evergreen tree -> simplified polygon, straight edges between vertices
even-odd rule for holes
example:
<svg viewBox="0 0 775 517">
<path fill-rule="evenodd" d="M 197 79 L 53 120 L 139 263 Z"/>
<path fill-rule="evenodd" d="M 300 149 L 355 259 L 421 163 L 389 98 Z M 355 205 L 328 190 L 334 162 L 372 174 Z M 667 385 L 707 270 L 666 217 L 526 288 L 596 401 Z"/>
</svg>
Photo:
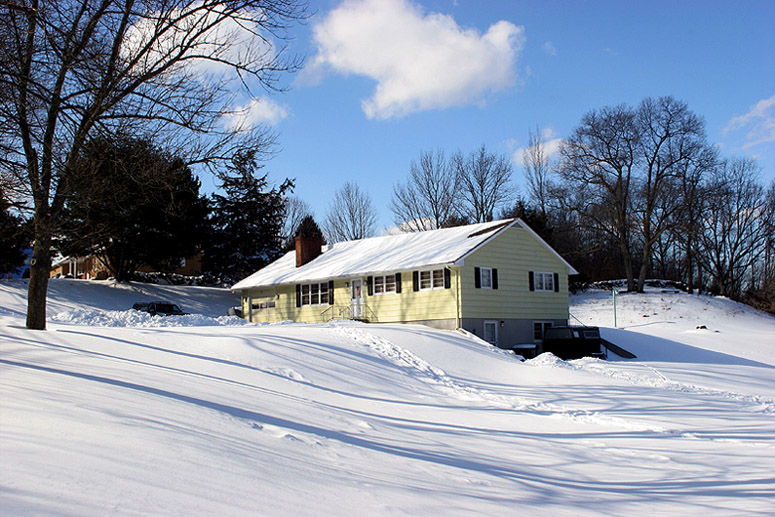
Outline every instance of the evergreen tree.
<svg viewBox="0 0 775 517">
<path fill-rule="evenodd" d="M 181 259 L 198 253 L 206 226 L 207 200 L 199 195 L 200 183 L 181 159 L 171 156 L 155 147 L 151 141 L 122 136 L 112 138 L 100 138 L 90 142 L 75 162 L 76 171 L 69 185 L 62 239 L 57 245 L 63 253 L 69 255 L 84 255 L 93 254 L 101 258 L 112 275 L 119 281 L 128 280 L 139 265 L 145 264 L 161 271 L 168 271 L 176 267 Z"/>
<path fill-rule="evenodd" d="M 206 249 L 203 255 L 204 271 L 219 278 L 224 282 L 233 283 L 253 273 L 278 257 L 282 251 L 282 230 L 284 222 L 286 194 L 293 189 L 293 181 L 287 179 L 278 187 L 270 187 L 268 175 L 258 176 L 254 172 L 259 169 L 255 151 L 250 150 L 237 153 L 229 169 L 220 175 L 221 187 L 226 195 L 214 194 L 211 199 L 210 233 Z"/>
<path fill-rule="evenodd" d="M 13 215 L 10 211 L 10 205 L 1 194 L 0 197 L 0 273 L 11 273 L 15 271 L 24 264 L 25 256 L 24 251 L 30 244 L 30 237 L 29 226 L 20 218 Z"/>
<path fill-rule="evenodd" d="M 546 213 L 535 207 L 527 204 L 523 199 L 518 199 L 515 204 L 511 207 L 502 211 L 500 215 L 500 219 L 519 218 L 522 220 L 545 241 L 554 247 L 553 240 L 553 228 Z"/>
</svg>

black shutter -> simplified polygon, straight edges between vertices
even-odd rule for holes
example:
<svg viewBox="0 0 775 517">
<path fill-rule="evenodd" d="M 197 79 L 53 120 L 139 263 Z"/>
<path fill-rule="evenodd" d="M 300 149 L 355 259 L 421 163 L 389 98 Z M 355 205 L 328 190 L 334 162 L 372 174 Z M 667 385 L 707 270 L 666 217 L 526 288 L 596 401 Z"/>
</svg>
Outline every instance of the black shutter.
<svg viewBox="0 0 775 517">
<path fill-rule="evenodd" d="M 402 278 L 401 273 L 397 273 L 395 274 L 396 288 L 396 293 L 401 293 L 402 291 Z"/>
<path fill-rule="evenodd" d="M 476 267 L 474 268 L 475 278 L 475 288 L 481 288 L 481 272 L 480 267 Z"/>
<path fill-rule="evenodd" d="M 296 307 L 301 307 L 301 286 L 300 284 L 296 284 Z"/>
<path fill-rule="evenodd" d="M 419 291 L 419 272 L 417 271 L 413 271 L 413 291 Z"/>
<path fill-rule="evenodd" d="M 554 273 L 554 290 L 555 292 L 559 292 L 559 275 L 558 273 Z"/>
<path fill-rule="evenodd" d="M 369 296 L 373 296 L 373 276 L 369 276 L 368 278 L 367 276 L 367 293 Z"/>
<path fill-rule="evenodd" d="M 534 284 L 534 273 L 535 272 L 531 271 L 529 273 L 529 291 L 535 291 Z"/>
<path fill-rule="evenodd" d="M 334 305 L 334 283 L 331 279 L 328 283 L 328 287 L 329 305 Z"/>
<path fill-rule="evenodd" d="M 494 289 L 498 289 L 498 272 L 497 268 L 493 268 L 492 271 L 492 288 Z"/>
<path fill-rule="evenodd" d="M 444 271 L 444 288 L 447 289 L 451 288 L 451 273 L 449 268 L 445 268 Z"/>
</svg>

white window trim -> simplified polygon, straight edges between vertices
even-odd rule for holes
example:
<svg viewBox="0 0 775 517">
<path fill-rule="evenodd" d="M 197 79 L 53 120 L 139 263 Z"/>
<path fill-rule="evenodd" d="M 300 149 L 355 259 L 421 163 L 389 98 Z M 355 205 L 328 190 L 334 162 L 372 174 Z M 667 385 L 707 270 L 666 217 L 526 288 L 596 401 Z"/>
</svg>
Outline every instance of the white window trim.
<svg viewBox="0 0 775 517">
<path fill-rule="evenodd" d="M 488 342 L 494 345 L 498 343 L 498 330 L 499 322 L 495 320 L 485 320 L 483 323 L 482 339 L 486 340 L 486 336 L 487 334 L 485 329 L 487 325 L 492 324 L 494 329 L 494 341 Z"/>
<path fill-rule="evenodd" d="M 479 271 L 480 277 L 480 289 L 493 289 L 493 268 L 489 267 L 480 267 Z M 485 285 L 484 278 L 484 274 L 485 270 L 489 272 L 489 285 Z"/>
<path fill-rule="evenodd" d="M 435 269 L 425 269 L 419 270 L 418 274 L 418 278 L 419 290 L 422 291 L 441 290 L 445 288 L 444 283 L 444 268 L 437 268 Z M 422 287 L 422 272 L 430 272 L 430 287 Z M 434 285 L 434 271 L 440 271 L 442 281 L 440 286 L 436 287 Z"/>
<path fill-rule="evenodd" d="M 554 279 L 554 272 L 543 272 L 535 271 L 534 274 L 534 291 L 539 292 L 555 292 Z M 547 277 L 551 279 L 551 288 L 546 288 L 546 284 L 545 279 Z M 539 274 L 541 277 L 541 288 L 539 288 Z"/>
<path fill-rule="evenodd" d="M 330 294 L 328 287 L 328 282 L 314 282 L 307 284 L 301 284 L 301 307 L 308 306 L 314 306 L 329 305 Z M 318 287 L 317 299 L 318 299 L 317 303 L 312 303 L 312 285 L 317 285 Z M 327 295 L 326 298 L 327 298 L 326 302 L 321 302 L 321 287 L 325 285 Z M 304 287 L 309 287 L 309 292 L 307 296 L 309 296 L 310 302 L 308 303 L 304 303 L 304 292 L 303 294 Z"/>
<path fill-rule="evenodd" d="M 380 296 L 388 294 L 397 294 L 397 281 L 395 274 L 387 274 L 385 275 L 377 275 L 373 277 L 373 291 L 375 296 Z M 389 276 L 393 276 L 393 290 L 387 290 L 388 283 L 386 278 Z M 377 292 L 377 280 L 382 278 L 382 285 L 383 289 L 382 292 Z"/>
<path fill-rule="evenodd" d="M 543 336 L 540 340 L 535 338 L 535 324 L 541 324 L 543 332 L 542 337 L 545 333 L 547 326 L 554 327 L 554 321 L 550 320 L 532 320 L 533 330 L 533 341 L 536 343 L 543 343 Z"/>
</svg>

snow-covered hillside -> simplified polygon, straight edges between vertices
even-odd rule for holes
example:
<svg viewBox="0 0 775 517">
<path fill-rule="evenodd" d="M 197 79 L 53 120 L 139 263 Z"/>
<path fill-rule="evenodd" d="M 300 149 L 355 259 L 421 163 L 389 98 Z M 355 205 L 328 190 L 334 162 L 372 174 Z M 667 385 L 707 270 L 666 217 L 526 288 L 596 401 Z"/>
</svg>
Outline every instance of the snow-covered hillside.
<svg viewBox="0 0 775 517">
<path fill-rule="evenodd" d="M 380 515 L 384 514 L 507 515 L 629 515 L 644 514 L 773 515 L 775 507 L 775 319 L 726 300 L 665 292 L 618 297 L 618 329 L 604 328 L 605 337 L 639 356 L 635 359 L 560 361 L 548 354 L 526 362 L 465 335 L 409 325 L 370 325 L 355 323 L 255 325 L 220 317 L 235 300 L 226 290 L 53 281 L 50 292 L 48 332 L 24 329 L 24 281 L 0 281 L 0 509 L 4 515 Z M 572 314 L 584 323 L 613 327 L 611 293 L 595 291 L 573 297 Z M 183 319 L 143 317 L 126 310 L 135 300 L 167 298 L 200 315 Z"/>
</svg>

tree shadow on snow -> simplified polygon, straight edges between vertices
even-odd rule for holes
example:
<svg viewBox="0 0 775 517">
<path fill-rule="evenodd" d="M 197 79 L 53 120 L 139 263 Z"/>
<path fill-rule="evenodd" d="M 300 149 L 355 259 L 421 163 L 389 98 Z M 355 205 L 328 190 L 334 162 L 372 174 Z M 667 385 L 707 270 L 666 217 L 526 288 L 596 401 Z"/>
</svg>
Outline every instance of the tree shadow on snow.
<svg viewBox="0 0 775 517">
<path fill-rule="evenodd" d="M 561 494 L 567 504 L 574 504 L 582 508 L 593 509 L 606 502 L 598 500 L 616 494 L 620 499 L 616 501 L 617 506 L 627 501 L 632 503 L 649 504 L 659 501 L 675 504 L 675 499 L 691 497 L 695 506 L 707 497 L 746 498 L 775 498 L 771 477 L 730 480 L 726 476 L 677 478 L 625 480 L 610 479 L 603 482 L 597 477 L 583 478 L 565 473 L 561 465 L 546 469 L 500 458 L 463 454 L 453 448 L 434 449 L 420 444 L 413 446 L 351 434 L 211 401 L 162 389 L 100 376 L 8 360 L 0 360 L 1 364 L 80 379 L 158 396 L 222 413 L 231 417 L 263 425 L 271 425 L 295 432 L 308 434 L 376 452 L 492 476 L 517 483 L 525 488 L 530 503 L 551 506 Z M 538 444 L 555 441 L 559 447 L 569 436 L 515 430 L 511 432 L 514 436 Z M 612 433 L 587 433 L 578 437 L 605 439 L 613 436 L 631 439 L 645 436 L 641 431 L 617 431 Z M 468 497 L 488 497 L 479 492 L 471 492 Z M 567 462 L 571 463 L 581 458 L 568 457 Z M 504 504 L 511 499 L 503 499 Z"/>
</svg>

